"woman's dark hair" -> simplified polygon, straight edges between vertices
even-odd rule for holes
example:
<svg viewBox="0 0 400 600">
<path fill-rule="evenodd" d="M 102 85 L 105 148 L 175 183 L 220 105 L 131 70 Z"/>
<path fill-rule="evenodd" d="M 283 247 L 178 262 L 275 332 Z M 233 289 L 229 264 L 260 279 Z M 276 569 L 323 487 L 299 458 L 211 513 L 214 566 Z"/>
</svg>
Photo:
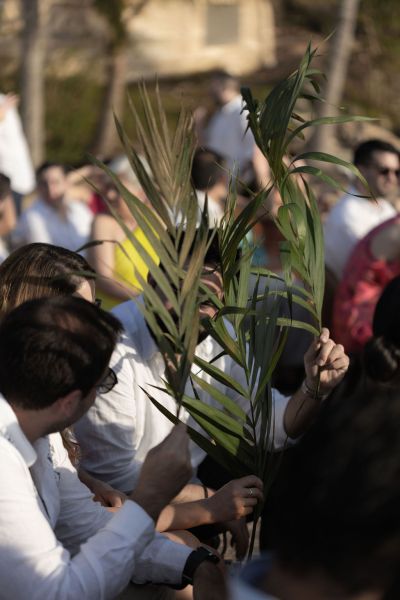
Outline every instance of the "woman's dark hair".
<svg viewBox="0 0 400 600">
<path fill-rule="evenodd" d="M 101 378 L 107 367 L 122 327 L 120 323 L 115 317 L 83 299 L 71 296 L 39 299 L 26 302 L 5 316 L 0 326 L 0 393 L 10 402 L 27 409 L 43 409 L 74 390 L 80 390 L 85 397 Z"/>
<path fill-rule="evenodd" d="M 332 581 L 337 583 L 348 594 L 369 590 L 383 590 L 392 599 L 400 567 L 400 388 L 384 385 L 365 379 L 353 395 L 328 399 L 313 427 L 291 451 L 279 475 L 276 488 L 269 509 L 268 545 L 283 566 L 294 574 L 323 573 Z"/>
<path fill-rule="evenodd" d="M 0 314 L 4 315 L 23 302 L 37 298 L 74 294 L 85 280 L 95 280 L 96 274 L 84 258 L 78 254 L 64 248 L 43 243 L 33 243 L 22 247 L 13 252 L 9 256 L 0 266 Z"/>
<path fill-rule="evenodd" d="M 368 376 L 376 381 L 387 382 L 394 382 L 397 378 L 400 382 L 400 277 L 396 277 L 387 284 L 376 306 L 373 321 L 373 336 L 365 345 L 363 358 L 365 370 Z"/>
</svg>

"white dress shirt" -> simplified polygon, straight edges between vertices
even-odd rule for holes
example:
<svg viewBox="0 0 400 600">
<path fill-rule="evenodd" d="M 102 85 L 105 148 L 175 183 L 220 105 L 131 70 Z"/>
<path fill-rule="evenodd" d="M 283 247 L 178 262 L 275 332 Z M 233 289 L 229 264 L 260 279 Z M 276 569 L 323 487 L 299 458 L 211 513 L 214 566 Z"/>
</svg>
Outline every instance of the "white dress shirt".
<svg viewBox="0 0 400 600">
<path fill-rule="evenodd" d="M 137 584 L 149 581 L 179 584 L 184 565 L 191 550 L 185 546 L 172 543 L 154 531 L 154 522 L 140 506 L 129 500 L 114 515 L 92 500 L 90 490 L 80 482 L 64 448 L 59 434 L 41 438 L 32 446 L 20 428 L 15 413 L 10 406 L 0 395 L 0 600 L 68 600 L 103 600 L 114 598 L 128 583 L 132 577 Z"/>
<path fill-rule="evenodd" d="M 114 308 L 112 312 L 122 321 L 126 334 L 118 345 L 110 363 L 118 378 L 118 383 L 111 392 L 98 396 L 95 403 L 82 419 L 73 427 L 82 451 L 82 465 L 86 470 L 120 490 L 127 492 L 133 489 L 141 466 L 149 450 L 163 440 L 170 432 L 173 425 L 149 400 L 144 390 L 150 393 L 172 413 L 176 415 L 176 403 L 172 397 L 152 386 L 163 387 L 164 361 L 135 302 L 129 301 Z M 283 425 L 283 418 L 288 399 L 273 389 L 274 422 L 273 426 L 274 434 L 271 444 L 274 448 L 282 448 L 288 440 Z M 245 387 L 244 370 L 228 356 L 223 356 L 212 363 Z M 223 349 L 209 336 L 197 346 L 196 355 L 209 363 Z M 198 372 L 202 378 L 238 403 L 247 412 L 249 408 L 247 400 L 193 366 L 194 372 Z M 205 457 L 205 452 L 191 441 L 191 453 L 192 464 L 195 469 Z M 193 420 L 185 409 L 181 408 L 180 418 L 205 435 L 204 431 Z M 202 401 L 219 409 L 220 405 L 198 386 L 197 391 Z M 186 390 L 187 395 L 194 397 L 189 383 Z"/>
<path fill-rule="evenodd" d="M 242 112 L 243 104 L 243 99 L 239 93 L 235 98 L 221 107 L 211 118 L 204 132 L 204 146 L 220 154 L 227 159 L 227 166 L 233 172 L 239 170 L 242 178 L 246 175 L 246 170 L 252 162 L 255 146 L 255 142 L 252 132 L 248 130 L 247 111 Z"/>
<path fill-rule="evenodd" d="M 325 250 L 325 263 L 333 272 L 340 281 L 345 265 L 356 243 L 375 227 L 396 214 L 395 208 L 386 199 L 380 199 L 373 201 L 348 194 L 339 200 L 330 212 L 324 226 Z M 350 191 L 357 193 L 354 189 Z"/>
<path fill-rule="evenodd" d="M 56 245 L 75 251 L 85 244 L 89 238 L 93 216 L 91 212 L 83 203 L 75 201 L 66 201 L 66 213 L 64 218 L 61 214 L 42 199 L 38 199 L 26 210 L 22 214 L 16 227 L 11 236 L 11 241 L 13 246 L 21 246 L 25 244 L 38 242 Z"/>
<path fill-rule="evenodd" d="M 209 223 L 210 228 L 217 227 L 220 223 L 224 215 L 224 212 L 221 206 L 218 202 L 208 195 L 207 196 L 207 204 Z M 203 213 L 205 205 L 206 192 L 201 190 L 196 190 L 196 194 L 200 210 Z M 200 224 L 201 218 L 201 214 L 199 214 L 198 220 Z"/>
<path fill-rule="evenodd" d="M 27 142 L 22 127 L 20 117 L 16 108 L 11 106 L 6 112 L 3 119 L 0 122 L 0 172 L 8 176 L 11 181 L 11 187 L 13 191 L 23 195 L 32 192 L 35 186 L 35 174 L 31 159 Z M 0 93 L 0 106 L 5 102 L 6 96 Z"/>
</svg>

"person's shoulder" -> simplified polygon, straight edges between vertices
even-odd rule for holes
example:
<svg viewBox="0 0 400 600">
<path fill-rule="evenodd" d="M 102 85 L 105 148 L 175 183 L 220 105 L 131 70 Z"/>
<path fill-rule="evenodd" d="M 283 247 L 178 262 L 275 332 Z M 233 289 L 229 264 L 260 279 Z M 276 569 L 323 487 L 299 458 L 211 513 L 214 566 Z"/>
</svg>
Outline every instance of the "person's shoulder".
<svg viewBox="0 0 400 600">
<path fill-rule="evenodd" d="M 88 219 L 93 220 L 93 214 L 86 204 L 80 201 L 76 200 L 67 200 L 68 204 L 68 209 L 75 217 Z"/>
<path fill-rule="evenodd" d="M 50 210 L 46 203 L 39 197 L 36 197 L 32 202 L 22 213 L 21 217 L 29 218 L 38 215 L 46 215 Z"/>
<path fill-rule="evenodd" d="M 325 229 L 328 229 L 338 223 L 345 221 L 354 215 L 359 215 L 361 210 L 368 209 L 367 201 L 363 198 L 359 198 L 351 194 L 347 194 L 342 196 L 331 210 L 327 218 L 325 225 Z"/>
<path fill-rule="evenodd" d="M 27 466 L 21 454 L 12 442 L 5 436 L 0 434 L 0 471 L 2 474 L 2 484 L 6 486 L 6 482 L 3 479 L 6 473 L 10 473 L 14 472 L 18 468 L 27 471 Z"/>
</svg>

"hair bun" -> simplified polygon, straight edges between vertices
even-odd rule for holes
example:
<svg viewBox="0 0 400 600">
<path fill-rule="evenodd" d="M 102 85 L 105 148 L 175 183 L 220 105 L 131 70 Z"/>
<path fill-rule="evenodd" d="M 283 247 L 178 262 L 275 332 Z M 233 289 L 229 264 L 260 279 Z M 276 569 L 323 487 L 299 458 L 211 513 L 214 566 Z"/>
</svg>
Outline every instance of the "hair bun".
<svg viewBox="0 0 400 600">
<path fill-rule="evenodd" d="M 366 343 L 364 350 L 364 364 L 366 372 L 373 380 L 383 382 L 388 382 L 399 374 L 400 360 L 400 348 L 395 345 L 383 336 L 373 337 Z"/>
</svg>

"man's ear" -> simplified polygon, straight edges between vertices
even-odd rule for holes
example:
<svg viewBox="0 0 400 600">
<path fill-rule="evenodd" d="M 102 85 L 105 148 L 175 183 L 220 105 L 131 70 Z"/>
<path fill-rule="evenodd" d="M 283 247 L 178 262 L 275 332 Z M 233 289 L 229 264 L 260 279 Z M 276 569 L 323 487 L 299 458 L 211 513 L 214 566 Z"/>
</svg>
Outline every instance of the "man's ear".
<svg viewBox="0 0 400 600">
<path fill-rule="evenodd" d="M 73 390 L 66 395 L 58 399 L 55 404 L 60 414 L 63 418 L 68 419 L 75 414 L 78 407 L 82 399 L 82 394 L 80 390 Z"/>
</svg>

